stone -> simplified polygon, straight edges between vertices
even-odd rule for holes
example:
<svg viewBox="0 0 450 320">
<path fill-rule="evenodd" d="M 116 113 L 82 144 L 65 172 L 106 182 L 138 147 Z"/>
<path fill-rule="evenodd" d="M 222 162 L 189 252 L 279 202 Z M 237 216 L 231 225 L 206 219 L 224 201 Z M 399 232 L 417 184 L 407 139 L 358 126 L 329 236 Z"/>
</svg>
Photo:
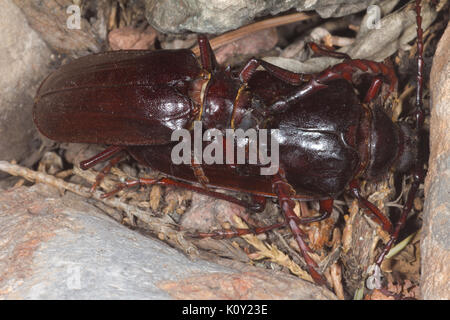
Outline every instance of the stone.
<svg viewBox="0 0 450 320">
<path fill-rule="evenodd" d="M 434 56 L 430 81 L 431 96 L 430 145 L 429 169 L 425 182 L 425 194 L 424 215 L 421 246 L 422 267 L 421 274 L 421 292 L 424 299 L 450 299 L 450 187 L 450 76 L 450 26 L 447 26 L 446 30 L 439 43 Z"/>
<path fill-rule="evenodd" d="M 101 43 L 105 40 L 106 34 L 106 14 L 108 3 L 104 0 L 84 4 L 85 7 L 93 5 L 93 9 L 97 13 L 97 17 L 93 18 L 91 22 L 82 17 L 81 7 L 70 0 L 29 1 L 25 0 L 14 0 L 14 2 L 21 10 L 25 15 L 29 24 L 53 50 L 70 55 L 73 57 L 83 56 L 89 53 L 99 52 L 101 48 Z"/>
<path fill-rule="evenodd" d="M 0 192 L 0 299 L 335 299 L 334 295 L 325 289 L 287 274 L 273 272 L 241 264 L 239 268 L 222 265 L 200 259 L 192 260 L 182 253 L 160 241 L 128 228 L 105 215 L 102 211 L 82 198 L 68 192 L 62 197 L 58 189 L 42 184 L 37 184 L 31 187 L 21 187 Z"/>
<path fill-rule="evenodd" d="M 157 35 L 156 31 L 153 28 L 149 27 L 143 30 L 127 26 L 128 27 L 123 27 L 114 29 L 108 34 L 109 44 L 112 50 L 147 50 L 152 48 Z"/>
<path fill-rule="evenodd" d="M 29 27 L 25 16 L 12 0 L 4 0 L 0 12 L 0 42 L 2 46 L 0 53 L 0 104 L 0 160 L 22 160 L 30 151 L 30 144 L 36 135 L 36 131 L 33 124 L 31 111 L 34 97 L 39 84 L 48 72 L 48 65 L 51 58 L 51 52 L 35 31 Z"/>
<path fill-rule="evenodd" d="M 159 31 L 167 33 L 180 33 L 188 31 L 202 33 L 209 33 L 216 34 L 239 28 L 240 26 L 251 23 L 255 18 L 267 15 L 275 15 L 293 9 L 300 11 L 310 11 L 315 10 L 322 18 L 338 17 L 365 10 L 369 4 L 376 4 L 382 1 L 364 0 L 360 1 L 348 0 L 335 0 L 331 6 L 329 0 L 301 0 L 273 1 L 219 0 L 170 0 L 166 1 L 146 0 L 146 17 L 150 24 Z"/>
</svg>

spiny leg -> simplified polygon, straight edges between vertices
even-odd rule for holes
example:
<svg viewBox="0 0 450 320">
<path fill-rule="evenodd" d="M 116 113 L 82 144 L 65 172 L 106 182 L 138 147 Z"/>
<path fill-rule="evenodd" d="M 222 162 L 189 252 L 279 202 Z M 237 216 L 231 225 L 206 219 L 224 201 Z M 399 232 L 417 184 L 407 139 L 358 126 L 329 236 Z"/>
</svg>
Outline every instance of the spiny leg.
<svg viewBox="0 0 450 320">
<path fill-rule="evenodd" d="M 286 225 L 286 222 L 279 223 L 263 227 L 257 227 L 251 226 L 247 229 L 239 228 L 224 229 L 216 230 L 209 232 L 198 232 L 190 235 L 193 237 L 198 238 L 205 238 L 210 237 L 214 239 L 228 239 L 242 236 L 250 234 L 256 235 L 264 233 L 268 231 L 282 227 Z"/>
<path fill-rule="evenodd" d="M 112 196 L 122 190 L 137 186 L 146 185 L 155 185 L 155 184 L 167 186 L 172 186 L 189 190 L 202 194 L 223 200 L 231 202 L 248 209 L 255 211 L 261 208 L 260 203 L 255 204 L 247 202 L 225 194 L 209 190 L 202 187 L 198 187 L 190 184 L 178 181 L 168 178 L 153 179 L 147 178 L 138 178 L 140 179 L 129 180 L 123 183 L 118 184 L 115 189 L 109 192 L 102 195 L 101 198 L 107 198 Z"/>
<path fill-rule="evenodd" d="M 312 258 L 307 254 L 312 252 L 302 238 L 307 236 L 296 224 L 303 224 L 322 220 L 328 217 L 331 212 L 332 202 L 321 202 L 321 211 L 324 211 L 318 216 L 301 219 L 296 216 L 293 210 L 295 206 L 295 202 L 291 198 L 295 193 L 292 188 L 286 181 L 284 177 L 278 174 L 273 180 L 273 188 L 277 195 L 285 217 L 285 221 L 280 223 L 264 227 L 260 227 L 249 229 L 218 230 L 210 233 L 198 233 L 192 236 L 200 237 L 229 238 L 243 235 L 251 233 L 256 234 L 262 233 L 287 225 L 289 226 L 299 246 L 301 252 L 307 264 L 308 270 L 316 283 L 321 284 L 326 284 L 325 279 L 315 270 L 319 267 Z M 168 186 L 174 186 L 191 190 L 203 194 L 231 202 L 247 208 L 251 208 L 251 204 L 221 193 L 211 191 L 167 178 L 157 179 L 142 179 L 130 180 L 118 185 L 116 189 L 101 196 L 104 198 L 109 197 L 126 188 L 143 185 L 152 185 L 156 184 Z"/>
<path fill-rule="evenodd" d="M 123 147 L 117 146 L 111 146 L 106 149 L 98 154 L 88 159 L 81 162 L 80 163 L 80 168 L 84 170 L 86 170 L 94 166 L 99 163 L 104 161 L 123 150 Z"/>
<path fill-rule="evenodd" d="M 328 56 L 336 58 L 341 59 L 351 60 L 350 56 L 345 53 L 342 53 L 334 51 L 332 49 L 322 45 L 314 43 L 315 42 L 309 42 L 308 44 L 311 49 L 316 55 L 323 56 Z"/>
<path fill-rule="evenodd" d="M 257 208 L 256 212 L 260 212 L 264 211 L 266 206 L 267 198 L 259 195 L 252 195 L 251 197 L 251 201 L 253 205 Z"/>
<path fill-rule="evenodd" d="M 382 80 L 379 76 L 375 76 L 373 80 L 372 81 L 371 85 L 367 91 L 366 94 L 364 101 L 365 103 L 369 103 L 372 100 L 377 96 L 380 89 L 382 85 Z"/>
<path fill-rule="evenodd" d="M 350 192 L 358 201 L 361 206 L 366 209 L 366 212 L 370 213 L 375 220 L 382 225 L 383 229 L 389 233 L 393 232 L 392 231 L 392 225 L 388 218 L 373 204 L 362 196 L 360 192 L 358 181 L 354 180 L 350 182 Z"/>
<path fill-rule="evenodd" d="M 84 161 L 80 162 L 80 167 L 82 170 L 86 170 L 92 167 L 101 162 L 105 161 L 109 158 L 121 152 L 123 148 L 119 146 L 111 146 L 106 149 L 98 154 Z M 109 173 L 112 167 L 122 160 L 125 155 L 124 154 L 120 154 L 110 160 L 109 164 L 102 169 L 102 171 L 97 174 L 95 183 L 91 187 L 90 192 L 94 192 L 95 190 L 104 178 L 107 173 Z"/>
<path fill-rule="evenodd" d="M 272 225 L 255 227 L 255 223 L 247 229 L 236 228 L 225 230 L 215 230 L 211 232 L 207 233 L 198 233 L 192 236 L 203 238 L 207 237 L 211 237 L 215 239 L 220 239 L 237 237 L 249 234 L 257 235 L 275 229 L 282 227 L 287 226 L 286 219 L 284 222 L 278 223 Z M 329 217 L 332 211 L 332 206 L 333 202 L 332 198 L 327 200 L 320 200 L 320 214 L 312 217 L 299 218 L 295 215 L 293 218 L 297 224 L 308 224 L 314 222 L 318 222 L 323 220 Z M 250 223 L 247 224 L 251 225 Z"/>
<path fill-rule="evenodd" d="M 273 113 L 283 112 L 293 101 L 303 99 L 312 94 L 326 87 L 328 82 L 339 79 L 345 79 L 350 82 L 353 81 L 352 77 L 355 72 L 360 71 L 371 74 L 376 76 L 375 84 L 372 85 L 371 90 L 365 98 L 372 99 L 379 90 L 379 80 L 385 80 L 389 86 L 388 93 L 395 92 L 398 80 L 393 69 L 384 64 L 373 61 L 361 59 L 347 59 L 343 62 L 328 68 L 317 74 L 311 74 L 297 73 L 284 69 L 260 59 L 252 58 L 247 63 L 240 71 L 239 76 L 242 83 L 245 84 L 249 82 L 259 66 L 261 66 L 272 75 L 291 85 L 300 86 L 299 90 L 288 96 L 280 97 L 277 102 L 268 108 Z M 319 51 L 328 55 L 333 55 L 342 58 L 349 58 L 346 54 L 331 52 L 324 49 L 319 49 L 313 45 Z"/>
<path fill-rule="evenodd" d="M 398 80 L 393 69 L 388 67 L 382 63 L 367 60 L 357 59 L 350 59 L 328 68 L 318 74 L 314 74 L 310 80 L 293 93 L 287 96 L 279 97 L 278 101 L 267 108 L 273 114 L 283 112 L 292 105 L 293 102 L 303 99 L 313 94 L 326 87 L 328 82 L 335 80 L 344 79 L 352 83 L 355 72 L 360 71 L 375 75 L 377 83 L 371 87 L 371 94 L 368 94 L 367 98 L 373 98 L 373 92 L 378 91 L 378 79 L 381 79 L 389 85 L 388 90 L 388 95 L 383 99 L 386 99 L 390 93 L 395 92 Z"/>
<path fill-rule="evenodd" d="M 308 81 L 313 77 L 309 74 L 297 73 L 284 69 L 260 59 L 255 58 L 251 58 L 241 70 L 239 74 L 239 77 L 242 83 L 248 83 L 248 82 L 256 71 L 260 65 L 272 75 L 278 78 L 283 81 L 292 85 L 299 85 Z"/>
<path fill-rule="evenodd" d="M 407 199 L 405 204 L 403 207 L 401 215 L 395 226 L 394 232 L 390 235 L 392 236 L 376 260 L 376 263 L 379 267 L 383 261 L 385 256 L 390 250 L 393 244 L 397 241 L 399 234 L 401 230 L 404 226 L 406 222 L 407 217 L 410 212 L 412 208 L 414 199 L 417 191 L 424 177 L 423 169 L 419 170 L 413 176 L 413 182 L 411 187 L 408 193 Z"/>
<path fill-rule="evenodd" d="M 281 167 L 277 174 L 272 177 L 272 189 L 277 194 L 279 203 L 285 218 L 285 222 L 290 228 L 299 247 L 301 253 L 306 262 L 308 271 L 316 283 L 321 285 L 325 285 L 326 281 L 322 275 L 318 271 L 318 265 L 308 254 L 313 252 L 305 242 L 306 234 L 298 227 L 297 223 L 298 219 L 294 212 L 295 202 L 292 198 L 295 194 L 295 192 L 291 186 L 287 181 L 285 175 L 284 171 Z"/>
<path fill-rule="evenodd" d="M 224 238 L 230 238 L 244 235 L 248 234 L 252 234 L 256 235 L 262 233 L 275 229 L 282 227 L 287 226 L 286 219 L 284 222 L 271 225 L 267 226 L 253 227 L 248 228 L 250 229 L 237 229 L 237 228 L 230 230 L 216 230 L 210 233 L 204 233 L 202 237 L 208 237 L 208 236 L 220 239 L 222 234 Z M 333 199 L 328 199 L 326 200 L 320 200 L 320 214 L 315 216 L 309 217 L 299 218 L 296 216 L 292 217 L 297 224 L 303 224 L 301 225 L 309 224 L 315 222 L 319 222 L 326 219 L 331 215 L 332 211 L 333 203 Z"/>
<path fill-rule="evenodd" d="M 194 154 L 192 157 L 190 166 L 193 171 L 194 175 L 199 183 L 200 183 L 205 190 L 207 190 L 208 189 L 207 185 L 209 182 L 209 180 L 204 171 L 201 165 L 202 164 L 197 164 L 194 160 Z"/>
<path fill-rule="evenodd" d="M 114 166 L 122 160 L 125 156 L 125 154 L 120 154 L 115 157 L 111 159 L 107 165 L 97 174 L 95 183 L 91 186 L 90 192 L 94 192 L 95 190 L 100 184 L 108 173 L 109 173 L 113 166 Z"/>
</svg>

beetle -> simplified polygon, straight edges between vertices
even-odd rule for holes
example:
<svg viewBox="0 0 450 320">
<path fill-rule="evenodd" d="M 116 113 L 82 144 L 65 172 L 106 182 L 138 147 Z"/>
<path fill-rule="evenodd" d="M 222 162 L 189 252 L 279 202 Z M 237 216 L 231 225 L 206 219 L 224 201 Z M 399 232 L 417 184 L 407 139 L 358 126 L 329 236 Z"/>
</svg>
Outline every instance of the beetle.
<svg viewBox="0 0 450 320">
<path fill-rule="evenodd" d="M 50 139 L 63 142 L 100 143 L 110 145 L 106 150 L 79 165 L 85 170 L 100 162 L 112 158 L 109 164 L 97 177 L 93 190 L 111 167 L 120 160 L 124 150 L 140 163 L 163 173 L 167 177 L 160 179 L 138 179 L 119 184 L 116 190 L 103 196 L 110 196 L 124 188 L 144 184 L 173 185 L 236 203 L 252 210 L 263 210 L 266 198 L 277 199 L 285 218 L 284 222 L 271 226 L 248 229 L 238 229 L 197 234 L 203 237 L 210 236 L 218 238 L 237 236 L 251 232 L 260 233 L 285 225 L 291 229 L 313 279 L 320 284 L 326 283 L 316 263 L 309 255 L 311 251 L 304 239 L 305 235 L 298 225 L 322 220 L 330 216 L 334 199 L 344 192 L 350 192 L 392 237 L 377 261 L 378 266 L 397 238 L 412 204 L 412 200 L 423 176 L 418 159 L 417 131 L 423 121 L 420 95 L 417 99 L 417 128 L 410 128 L 405 124 L 394 123 L 374 100 L 382 88 L 389 93 L 396 89 L 397 79 L 394 71 L 382 63 L 352 58 L 311 43 L 311 49 L 317 53 L 343 58 L 342 62 L 316 74 L 305 74 L 290 72 L 260 59 L 252 58 L 237 73 L 218 65 L 206 35 L 198 35 L 200 59 L 188 49 L 152 51 L 117 51 L 96 54 L 80 58 L 61 67 L 46 78 L 38 89 L 33 110 L 33 119 L 39 131 Z M 205 129 L 277 129 L 281 156 L 279 170 L 272 176 L 259 175 L 259 165 L 197 164 L 194 160 L 189 164 L 173 165 L 170 156 L 174 143 L 171 139 L 172 132 L 181 129 L 192 130 L 194 121 L 201 121 Z M 414 181 L 400 220 L 395 229 L 389 220 L 371 203 L 360 194 L 358 180 L 363 179 L 376 179 L 393 168 L 403 173 L 414 169 Z M 320 211 L 317 217 L 298 218 L 294 213 L 295 201 L 320 200 Z M 419 51 L 419 86 L 421 91 L 422 49 L 422 34 L 420 15 L 420 1 L 416 1 Z M 354 90 L 361 74 L 369 76 L 371 82 L 362 101 Z M 253 200 L 249 203 L 229 195 L 214 191 L 218 188 L 250 194 Z"/>
</svg>

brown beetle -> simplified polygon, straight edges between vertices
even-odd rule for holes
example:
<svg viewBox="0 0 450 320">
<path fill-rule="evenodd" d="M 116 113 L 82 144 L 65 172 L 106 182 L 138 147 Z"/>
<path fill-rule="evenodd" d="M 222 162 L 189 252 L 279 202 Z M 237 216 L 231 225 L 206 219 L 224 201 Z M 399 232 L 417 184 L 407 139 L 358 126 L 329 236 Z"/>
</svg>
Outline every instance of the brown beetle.
<svg viewBox="0 0 450 320">
<path fill-rule="evenodd" d="M 297 225 L 325 219 L 330 215 L 334 199 L 345 191 L 351 192 L 386 230 L 394 235 L 377 261 L 379 265 L 397 237 L 412 206 L 412 200 L 423 177 L 422 167 L 417 153 L 417 129 L 422 126 L 423 118 L 420 92 L 417 98 L 417 127 L 413 130 L 406 125 L 393 123 L 380 107 L 370 103 L 378 94 L 382 85 L 390 92 L 396 89 L 397 80 L 394 71 L 383 64 L 372 61 L 355 59 L 313 44 L 311 48 L 318 53 L 343 58 L 345 61 L 316 74 L 293 73 L 259 59 L 252 59 L 237 73 L 218 65 L 206 36 L 200 35 L 198 39 L 200 54 L 199 62 L 190 50 L 134 51 L 121 51 L 96 54 L 81 58 L 61 67 L 50 75 L 41 85 L 36 96 L 33 114 L 36 125 L 41 133 L 53 140 L 64 142 L 100 143 L 112 145 L 103 152 L 81 163 L 83 170 L 114 156 L 109 167 L 121 159 L 120 152 L 124 150 L 142 164 L 166 174 L 166 179 L 139 179 L 120 184 L 109 196 L 126 187 L 142 184 L 174 185 L 233 202 L 254 210 L 263 210 L 265 198 L 277 198 L 286 222 L 262 228 L 213 232 L 199 236 L 228 237 L 242 235 L 250 232 L 259 233 L 285 225 L 290 227 L 313 278 L 318 283 L 324 284 L 324 278 L 317 270 L 317 264 L 309 255 L 310 249 L 304 240 L 304 233 Z M 174 165 L 170 153 L 176 143 L 171 140 L 172 132 L 182 129 L 192 130 L 195 121 L 201 121 L 204 129 L 216 128 L 222 132 L 227 129 L 278 129 L 277 141 L 280 149 L 279 169 L 273 176 L 260 175 L 261 164 L 251 165 L 198 164 L 194 161 L 188 164 Z M 360 195 L 358 179 L 372 179 L 383 175 L 393 168 L 405 172 L 414 167 L 414 181 L 400 220 L 394 231 L 390 221 L 371 203 Z M 316 217 L 299 219 L 294 213 L 295 200 L 320 200 L 320 214 Z M 355 92 L 354 86 L 361 74 L 370 75 L 371 83 L 362 102 Z M 417 2 L 419 73 L 419 91 L 422 86 L 422 34 L 420 14 L 420 1 Z M 251 203 L 214 191 L 214 187 L 251 194 L 255 200 Z M 104 170 L 98 177 L 94 189 L 108 170 Z"/>
</svg>

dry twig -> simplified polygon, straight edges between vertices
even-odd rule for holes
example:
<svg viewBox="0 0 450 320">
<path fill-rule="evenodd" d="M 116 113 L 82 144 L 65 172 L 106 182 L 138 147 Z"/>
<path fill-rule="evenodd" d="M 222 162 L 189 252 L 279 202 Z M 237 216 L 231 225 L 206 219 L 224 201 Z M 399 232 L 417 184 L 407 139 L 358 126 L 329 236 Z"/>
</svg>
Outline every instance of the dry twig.
<svg viewBox="0 0 450 320">
<path fill-rule="evenodd" d="M 316 16 L 315 14 L 296 13 L 292 14 L 273 18 L 261 21 L 251 24 L 230 32 L 225 33 L 217 37 L 210 40 L 210 44 L 213 50 L 237 40 L 242 38 L 249 34 L 266 29 L 301 21 L 310 19 Z M 192 50 L 197 57 L 200 54 L 198 44 Z"/>
<path fill-rule="evenodd" d="M 45 173 L 34 171 L 19 165 L 12 164 L 6 161 L 0 161 L 0 170 L 15 176 L 20 176 L 32 182 L 41 182 L 62 189 L 70 191 L 85 198 L 92 198 L 106 205 L 123 211 L 132 216 L 136 217 L 146 223 L 151 231 L 157 234 L 164 233 L 165 240 L 170 244 L 184 251 L 188 256 L 193 257 L 198 255 L 197 248 L 183 237 L 183 233 L 176 229 L 169 216 L 158 217 L 152 216 L 151 212 L 142 210 L 135 206 L 127 204 L 117 198 L 102 198 L 102 192 L 98 191 L 90 192 L 88 188 L 83 186 L 68 182 Z"/>
</svg>

